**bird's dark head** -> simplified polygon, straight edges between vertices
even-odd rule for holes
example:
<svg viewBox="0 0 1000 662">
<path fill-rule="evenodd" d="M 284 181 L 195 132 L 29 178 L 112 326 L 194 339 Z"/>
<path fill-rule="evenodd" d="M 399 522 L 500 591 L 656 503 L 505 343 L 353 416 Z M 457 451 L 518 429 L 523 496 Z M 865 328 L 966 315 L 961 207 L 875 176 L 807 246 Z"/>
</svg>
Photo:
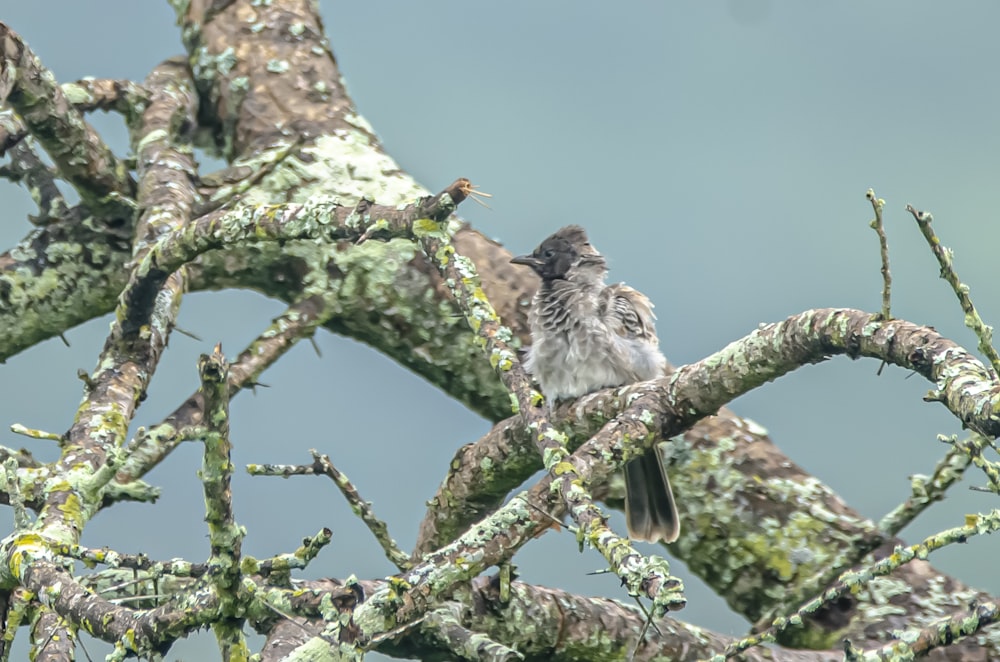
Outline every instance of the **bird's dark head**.
<svg viewBox="0 0 1000 662">
<path fill-rule="evenodd" d="M 604 258 L 590 245 L 585 229 L 576 225 L 571 225 L 562 228 L 544 240 L 531 254 L 514 257 L 510 262 L 531 267 L 544 281 L 549 281 L 568 278 L 576 268 L 584 266 L 596 266 L 603 273 L 604 268 Z"/>
</svg>

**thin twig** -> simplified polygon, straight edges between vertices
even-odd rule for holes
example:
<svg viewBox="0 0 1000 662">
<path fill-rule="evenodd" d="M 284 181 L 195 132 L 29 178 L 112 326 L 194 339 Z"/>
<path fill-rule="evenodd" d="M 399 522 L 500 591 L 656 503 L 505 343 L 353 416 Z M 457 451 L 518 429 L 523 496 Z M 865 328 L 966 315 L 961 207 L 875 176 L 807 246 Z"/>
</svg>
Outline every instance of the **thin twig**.
<svg viewBox="0 0 1000 662">
<path fill-rule="evenodd" d="M 953 443 L 956 448 L 969 457 L 972 463 L 982 470 L 987 477 L 990 485 L 987 491 L 1000 494 L 1000 465 L 985 458 L 982 453 L 983 449 L 992 445 L 992 441 L 977 433 L 964 440 L 959 441 L 955 438 L 945 438 L 946 442 Z"/>
<path fill-rule="evenodd" d="M 911 495 L 906 500 L 884 516 L 879 522 L 878 528 L 886 537 L 893 537 L 933 503 L 942 499 L 947 489 L 960 480 L 971 461 L 970 455 L 963 448 L 953 445 L 942 459 L 937 463 L 931 476 L 917 474 L 910 477 L 911 487 Z"/>
<path fill-rule="evenodd" d="M 283 583 L 277 575 L 282 574 L 287 579 L 291 569 L 304 569 L 332 539 L 332 531 L 328 528 L 323 528 L 316 535 L 304 538 L 302 544 L 293 552 L 289 554 L 281 554 L 257 562 L 254 571 L 264 577 L 269 577 L 271 584 Z"/>
<path fill-rule="evenodd" d="M 387 525 L 375 515 L 370 502 L 365 501 L 348 477 L 335 467 L 328 456 L 320 454 L 314 449 L 310 451 L 313 457 L 313 463 L 308 465 L 253 464 L 246 467 L 249 474 L 256 476 L 278 476 L 286 478 L 295 475 L 325 475 L 333 481 L 348 502 L 352 510 L 370 530 L 389 561 L 402 571 L 413 567 L 413 561 L 399 547 L 389 533 Z"/>
<path fill-rule="evenodd" d="M 112 568 L 126 568 L 149 573 L 138 581 L 147 581 L 153 578 L 168 575 L 180 577 L 199 577 L 209 569 L 206 563 L 197 563 L 176 559 L 169 561 L 155 561 L 143 554 L 130 554 L 122 553 L 106 548 L 97 549 L 75 544 L 52 544 L 52 551 L 57 555 L 81 561 L 89 566 L 106 565 Z M 114 585 L 109 590 L 118 590 L 121 585 Z"/>
<path fill-rule="evenodd" d="M 946 280 L 952 288 L 963 310 L 965 325 L 974 332 L 978 339 L 978 348 L 991 364 L 995 381 L 1000 373 L 1000 357 L 992 343 L 993 326 L 985 324 L 974 306 L 969 293 L 969 286 L 961 282 L 953 266 L 953 251 L 943 246 L 931 227 L 933 217 L 931 213 L 916 210 L 912 205 L 907 205 L 905 209 L 913 215 L 921 232 L 940 265 L 940 277 Z"/>
<path fill-rule="evenodd" d="M 872 188 L 867 190 L 866 196 L 873 208 L 876 217 L 869 224 L 877 233 L 879 240 L 881 260 L 881 272 L 883 279 L 882 301 L 881 320 L 891 320 L 890 303 L 892 282 L 889 261 L 889 254 L 886 235 L 884 230 L 883 217 L 884 200 L 877 198 Z"/>
<path fill-rule="evenodd" d="M 39 440 L 45 440 L 61 442 L 63 441 L 63 436 L 41 430 L 29 428 L 19 423 L 15 423 L 10 426 L 10 430 L 16 434 L 25 436 Z"/>
<path fill-rule="evenodd" d="M 320 455 L 316 450 L 311 450 L 314 461 L 323 474 L 329 477 L 336 485 L 350 505 L 353 512 L 360 517 L 379 543 L 388 559 L 401 571 L 409 570 L 413 564 L 406 553 L 401 550 L 396 542 L 390 535 L 386 524 L 375 516 L 371 503 L 363 500 L 356 488 L 351 482 L 348 477 L 333 465 L 328 455 Z"/>
</svg>

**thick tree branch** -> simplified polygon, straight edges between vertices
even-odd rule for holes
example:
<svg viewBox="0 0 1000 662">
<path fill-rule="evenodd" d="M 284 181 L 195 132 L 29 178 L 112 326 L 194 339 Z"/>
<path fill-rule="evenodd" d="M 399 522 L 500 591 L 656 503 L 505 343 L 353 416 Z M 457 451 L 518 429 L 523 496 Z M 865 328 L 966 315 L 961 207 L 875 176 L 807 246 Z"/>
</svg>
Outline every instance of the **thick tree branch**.
<svg viewBox="0 0 1000 662">
<path fill-rule="evenodd" d="M 34 565 L 20 563 L 23 556 L 38 556 L 40 564 L 51 555 L 45 551 L 48 544 L 73 544 L 79 541 L 83 527 L 101 505 L 105 488 L 122 462 L 121 449 L 129 423 L 152 375 L 168 337 L 184 288 L 183 275 L 174 273 L 157 296 L 141 328 L 125 329 L 119 320 L 112 327 L 96 372 L 87 382 L 87 390 L 74 424 L 66 435 L 60 459 L 52 465 L 62 480 L 46 483 L 45 503 L 30 534 L 24 526 L 5 539 L 2 576 L 12 576 L 25 585 Z M 153 187 L 140 187 L 140 219 L 150 214 L 183 214 L 184 206 L 158 200 L 147 200 L 144 195 Z M 174 154 L 177 148 L 169 147 L 140 165 L 140 179 L 155 175 L 160 156 Z M 163 127 L 167 138 L 182 144 L 184 139 L 169 127 Z"/>
<path fill-rule="evenodd" d="M 441 607 L 431 612 L 423 623 L 422 630 L 429 638 L 438 640 L 438 647 L 446 651 L 452 651 L 462 659 L 474 662 L 510 662 L 516 660 L 523 660 L 524 656 L 514 649 L 499 643 L 480 633 L 470 630 L 462 624 L 462 610 L 458 604 L 454 603 Z"/>
<path fill-rule="evenodd" d="M 106 551 L 97 555 L 76 554 L 82 558 L 134 568 L 134 570 L 111 570 L 76 581 L 53 557 L 49 549 L 41 546 L 33 553 L 23 543 L 19 547 L 25 551 L 21 561 L 26 565 L 24 585 L 41 603 L 72 623 L 106 641 L 117 642 L 124 652 L 145 653 L 163 649 L 178 638 L 199 628 L 233 618 L 234 613 L 260 620 L 269 613 L 261 603 L 266 592 L 282 594 L 284 603 L 295 598 L 288 608 L 293 611 L 301 609 L 305 615 L 318 615 L 319 611 L 312 609 L 301 591 L 292 591 L 269 585 L 269 579 L 256 575 L 245 576 L 236 594 L 227 594 L 212 575 L 221 555 L 216 555 L 208 567 L 178 563 L 153 563 L 138 557 L 130 557 Z M 247 569 L 267 568 L 272 581 L 287 582 L 287 569 L 303 566 L 329 538 L 329 531 L 316 537 L 315 541 L 293 553 L 292 558 L 247 559 Z M 157 587 L 171 596 L 162 606 L 145 605 L 145 609 L 133 609 L 116 604 L 109 599 L 135 601 L 157 592 Z M 263 587 L 258 591 L 246 592 L 245 587 L 248 582 Z M 340 590 L 326 596 L 327 600 L 339 601 Z M 145 602 L 159 603 L 155 596 Z M 196 575 L 202 580 L 183 579 Z"/>
<path fill-rule="evenodd" d="M 53 564 L 39 560 L 29 564 L 23 585 L 35 593 L 40 601 L 62 616 L 68 618 L 95 636 L 110 642 L 131 641 L 131 651 L 157 650 L 163 643 L 173 641 L 202 624 L 210 623 L 216 613 L 217 605 L 213 605 L 211 596 L 203 595 L 187 602 L 189 607 L 197 603 L 199 610 L 185 612 L 183 603 L 141 612 L 112 604 L 88 591 L 63 569 Z"/>
<path fill-rule="evenodd" d="M 147 77 L 146 84 L 149 100 L 133 133 L 132 140 L 137 146 L 137 165 L 139 176 L 138 194 L 141 207 L 133 239 L 133 256 L 142 256 L 156 240 L 182 227 L 189 221 L 196 196 L 193 189 L 196 167 L 192 154 L 191 140 L 195 127 L 195 114 L 198 103 L 194 90 L 194 83 L 185 63 L 177 57 L 159 64 Z"/>
<path fill-rule="evenodd" d="M 727 659 L 761 643 L 774 642 L 780 633 L 799 624 L 805 619 L 847 595 L 861 593 L 877 577 L 886 576 L 897 571 L 900 567 L 917 559 L 925 559 L 930 553 L 949 545 L 966 542 L 974 536 L 995 533 L 1000 527 L 1000 511 L 995 511 L 987 516 L 972 518 L 969 524 L 936 534 L 918 544 L 905 547 L 897 546 L 891 555 L 883 558 L 879 561 L 841 575 L 833 585 L 786 617 L 779 618 L 768 628 L 760 633 L 752 635 L 730 645 L 724 653 Z"/>
<path fill-rule="evenodd" d="M 76 631 L 73 626 L 50 609 L 38 608 L 36 612 L 31 631 L 32 647 L 30 658 L 33 662 L 61 662 L 75 659 L 75 650 L 77 642 Z"/>
<path fill-rule="evenodd" d="M 121 216 L 128 206 L 124 201 L 134 198 L 134 185 L 124 164 L 116 158 L 96 132 L 83 119 L 81 114 L 70 104 L 52 75 L 18 35 L 5 24 L 0 23 L 0 101 L 4 101 L 19 114 L 28 128 L 52 158 L 58 170 L 76 189 L 91 209 L 114 217 Z"/>
<path fill-rule="evenodd" d="M 120 315 L 109 336 L 97 370 L 88 382 L 88 392 L 78 412 L 77 421 L 67 434 L 67 442 L 59 465 L 64 471 L 85 466 L 95 470 L 105 462 L 109 452 L 122 446 L 128 425 L 152 375 L 168 338 L 185 287 L 183 273 L 176 273 L 161 283 L 141 324 L 130 326 L 123 323 L 124 316 Z M 190 183 L 193 164 L 190 158 L 177 159 L 179 147 L 169 146 L 159 149 L 154 141 L 146 141 L 140 152 L 139 223 L 141 227 L 150 227 L 159 222 L 150 219 L 173 218 L 166 225 L 180 226 L 185 220 L 193 194 Z M 67 510 L 62 507 L 71 495 L 79 492 L 79 487 L 67 482 L 63 488 L 49 493 L 40 520 L 49 526 L 73 532 L 66 542 L 75 542 L 83 525 L 95 510 L 91 499 L 81 499 L 81 508 Z M 176 132 L 182 127 L 170 122 L 175 112 L 167 112 L 165 124 L 155 101 L 140 132 L 162 131 L 171 144 L 184 144 L 184 138 Z M 163 198 L 151 181 L 161 176 L 172 178 L 179 190 Z M 165 102 L 183 116 L 185 103 L 193 103 L 191 95 L 167 94 Z M 172 85 L 176 71 L 164 74 L 155 71 L 151 81 Z M 71 513 L 76 514 L 72 522 L 62 521 Z M 140 254 L 144 252 L 140 240 L 135 249 Z M 182 180 L 187 172 L 187 186 Z"/>
<path fill-rule="evenodd" d="M 925 656 L 936 649 L 953 647 L 955 641 L 982 631 L 986 627 L 1000 621 L 1000 606 L 993 602 L 978 604 L 969 604 L 965 609 L 916 632 L 908 633 L 906 638 L 863 652 L 863 660 L 879 660 L 889 661 Z M 979 659 L 975 652 L 971 652 L 965 659 Z M 996 652 L 991 651 L 989 655 L 992 660 Z"/>
<path fill-rule="evenodd" d="M 724 648 L 733 638 L 690 626 L 667 617 L 656 620 L 648 635 L 635 647 L 639 635 L 648 617 L 636 607 L 608 599 L 583 597 L 555 589 L 518 582 L 511 583 L 509 597 L 502 599 L 496 578 L 482 576 L 472 581 L 469 589 L 462 593 L 460 602 L 446 602 L 441 608 L 454 610 L 463 626 L 517 652 L 529 661 L 536 662 L 623 659 L 635 649 L 635 660 L 700 660 Z M 454 656 L 455 652 L 443 645 L 434 625 L 426 622 L 421 626 L 377 647 L 379 652 L 396 657 L 434 659 L 434 655 Z M 301 646 L 322 629 L 323 624 L 314 619 L 293 624 L 282 618 L 268 628 L 268 642 L 263 651 L 264 660 L 284 660 L 296 646 Z M 831 662 L 844 658 L 840 651 L 798 651 L 775 648 L 747 650 L 743 658 L 749 662 L 776 660 L 784 662 Z M 303 583 L 302 588 L 312 588 L 310 600 L 318 604 L 324 593 L 343 588 L 341 581 L 329 579 Z M 385 581 L 364 581 L 359 583 L 365 594 L 375 594 L 387 588 Z"/>
<path fill-rule="evenodd" d="M 367 199 L 353 205 L 343 205 L 328 197 L 319 197 L 302 205 L 290 204 L 279 206 L 252 206 L 212 213 L 180 227 L 149 248 L 137 265 L 120 299 L 121 317 L 126 328 L 131 328 L 146 318 L 154 300 L 153 293 L 158 292 L 169 275 L 198 256 L 208 251 L 247 242 L 269 241 L 282 242 L 300 239 L 322 240 L 326 241 L 347 239 L 357 241 L 372 235 L 390 236 L 408 233 L 414 222 L 421 219 L 445 221 L 466 197 L 467 180 L 459 179 L 436 196 L 426 197 L 403 208 L 375 204 Z"/>
<path fill-rule="evenodd" d="M 449 464 L 447 475 L 435 494 L 421 523 L 412 558 L 416 559 L 453 540 L 469 526 L 497 508 L 509 493 L 542 468 L 541 460 L 519 417 L 515 416 L 498 423 L 483 437 L 474 443 L 462 446 Z"/>
<path fill-rule="evenodd" d="M 82 219 L 77 214 L 66 220 L 54 222 L 27 237 L 14 248 L 0 255 L 0 362 L 44 340 L 57 335 L 77 325 L 113 310 L 115 301 L 127 277 L 126 263 L 130 256 L 130 242 L 115 234 L 110 234 L 90 219 Z"/>
</svg>

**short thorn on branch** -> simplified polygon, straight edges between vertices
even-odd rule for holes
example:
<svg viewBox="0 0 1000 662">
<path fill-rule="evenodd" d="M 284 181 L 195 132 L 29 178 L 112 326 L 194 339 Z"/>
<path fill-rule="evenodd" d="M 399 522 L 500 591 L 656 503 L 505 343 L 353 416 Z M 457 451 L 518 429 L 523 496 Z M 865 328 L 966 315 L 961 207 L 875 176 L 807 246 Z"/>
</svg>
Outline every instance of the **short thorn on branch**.
<svg viewBox="0 0 1000 662">
<path fill-rule="evenodd" d="M 493 198 L 492 194 L 477 190 L 479 188 L 466 179 L 459 179 L 454 183 L 462 186 L 462 193 L 470 199 L 485 208 L 490 209 L 489 205 L 483 200 L 480 198 Z"/>
</svg>

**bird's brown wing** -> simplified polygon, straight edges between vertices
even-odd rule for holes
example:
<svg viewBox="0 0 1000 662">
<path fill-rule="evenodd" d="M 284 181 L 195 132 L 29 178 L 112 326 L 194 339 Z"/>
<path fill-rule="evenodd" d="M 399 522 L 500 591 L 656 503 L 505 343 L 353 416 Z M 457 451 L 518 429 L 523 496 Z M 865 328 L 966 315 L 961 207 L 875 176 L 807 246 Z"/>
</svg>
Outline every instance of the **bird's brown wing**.
<svg viewBox="0 0 1000 662">
<path fill-rule="evenodd" d="M 654 346 L 659 345 L 655 329 L 655 316 L 653 312 L 653 305 L 645 295 L 630 287 L 620 283 L 604 288 L 601 297 L 601 309 L 602 315 L 612 330 L 622 337 L 642 339 Z"/>
<path fill-rule="evenodd" d="M 677 539 L 680 529 L 679 517 L 667 474 L 668 459 L 661 444 L 644 455 L 627 463 L 625 469 L 626 501 L 625 505 L 627 526 L 631 537 L 638 540 L 673 542 Z M 642 293 L 622 284 L 608 286 L 603 293 L 603 315 L 609 327 L 620 336 L 628 340 L 624 344 L 630 348 L 630 360 L 637 380 L 645 380 L 664 374 L 667 364 L 657 348 L 658 342 L 655 330 L 655 316 L 652 311 L 653 305 Z"/>
</svg>

